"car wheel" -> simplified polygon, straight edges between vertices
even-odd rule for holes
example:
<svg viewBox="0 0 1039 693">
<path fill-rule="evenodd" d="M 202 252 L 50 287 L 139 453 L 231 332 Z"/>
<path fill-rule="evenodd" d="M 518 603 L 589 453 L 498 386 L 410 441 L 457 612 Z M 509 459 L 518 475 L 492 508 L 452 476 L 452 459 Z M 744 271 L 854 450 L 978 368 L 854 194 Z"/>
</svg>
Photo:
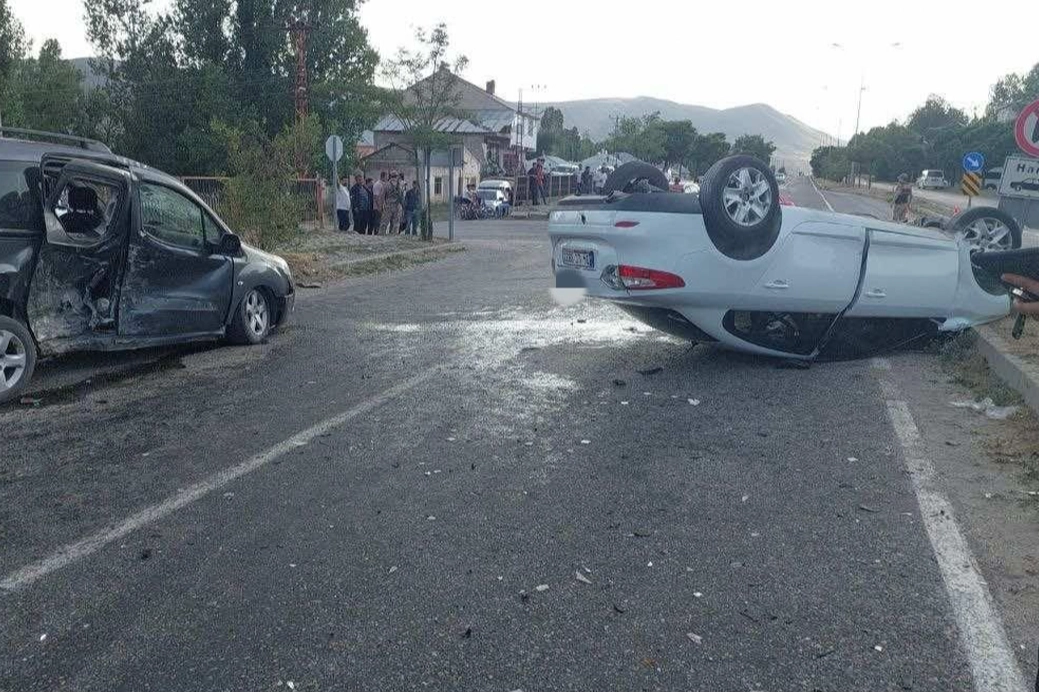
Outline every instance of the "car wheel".
<svg viewBox="0 0 1039 693">
<path fill-rule="evenodd" d="M 945 229 L 954 233 L 958 239 L 964 239 L 971 247 L 971 252 L 1021 248 L 1022 234 L 1020 227 L 1012 217 L 1002 210 L 992 207 L 975 207 L 963 211 L 953 216 L 946 225 Z"/>
<path fill-rule="evenodd" d="M 228 335 L 231 342 L 238 344 L 259 344 L 270 334 L 272 320 L 272 313 L 270 301 L 266 292 L 261 288 L 257 287 L 250 290 L 242 299 L 229 326 Z"/>
<path fill-rule="evenodd" d="M 759 257 L 770 249 L 778 236 L 782 221 L 778 185 L 774 175 L 766 163 L 750 155 L 738 155 L 719 160 L 702 177 L 699 199 L 708 235 L 720 252 L 734 259 L 747 260 Z"/>
<path fill-rule="evenodd" d="M 6 316 L 0 316 L 0 402 L 8 401 L 18 396 L 28 384 L 32 376 L 37 358 L 35 343 L 29 331 L 21 322 Z"/>
<path fill-rule="evenodd" d="M 614 192 L 639 192 L 640 182 L 644 182 L 653 187 L 666 191 L 668 187 L 668 182 L 664 173 L 655 167 L 646 163 L 633 161 L 621 165 L 610 173 L 603 187 L 602 194 L 608 195 Z"/>
</svg>

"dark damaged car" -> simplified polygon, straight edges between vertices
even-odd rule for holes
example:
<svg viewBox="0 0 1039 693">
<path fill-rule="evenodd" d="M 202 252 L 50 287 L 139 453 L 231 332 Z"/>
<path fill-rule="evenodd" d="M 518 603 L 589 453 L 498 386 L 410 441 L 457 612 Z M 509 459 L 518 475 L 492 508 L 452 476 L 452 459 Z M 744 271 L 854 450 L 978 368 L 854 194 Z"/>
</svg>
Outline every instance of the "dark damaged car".
<svg viewBox="0 0 1039 693">
<path fill-rule="evenodd" d="M 0 137 L 0 402 L 14 397 L 28 385 L 38 357 L 82 350 L 120 350 L 226 338 L 233 343 L 258 344 L 291 314 L 295 290 L 286 261 L 245 245 L 202 200 L 175 178 L 145 165 L 114 155 L 101 143 L 64 137 L 67 145 Z M 43 138 L 54 141 L 65 136 L 47 135 Z M 40 133 L 18 133 L 36 139 Z"/>
</svg>

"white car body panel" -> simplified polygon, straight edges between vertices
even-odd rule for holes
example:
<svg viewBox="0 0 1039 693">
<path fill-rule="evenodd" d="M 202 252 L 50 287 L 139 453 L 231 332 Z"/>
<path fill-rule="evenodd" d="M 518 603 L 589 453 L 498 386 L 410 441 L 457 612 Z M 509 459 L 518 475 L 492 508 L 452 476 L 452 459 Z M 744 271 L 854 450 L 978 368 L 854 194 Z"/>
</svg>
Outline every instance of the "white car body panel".
<svg viewBox="0 0 1039 693">
<path fill-rule="evenodd" d="M 969 247 L 939 230 L 795 207 L 783 207 L 780 234 L 771 248 L 760 257 L 748 261 L 731 259 L 717 250 L 709 237 L 701 214 L 615 211 L 599 203 L 582 210 L 579 197 L 575 205 L 552 213 L 549 226 L 555 272 L 571 269 L 563 266 L 562 249 L 591 250 L 595 258 L 594 269 L 577 270 L 591 296 L 624 305 L 672 309 L 723 345 L 743 351 L 792 358 L 815 357 L 774 350 L 736 337 L 722 324 L 729 310 L 838 314 L 849 317 L 934 319 L 946 330 L 957 330 L 1006 317 L 1010 308 L 1010 296 L 989 293 L 979 286 L 971 269 Z M 600 279 L 605 267 L 622 264 L 669 272 L 684 278 L 684 288 L 632 291 L 612 288 Z M 638 222 L 630 228 L 617 228 L 616 222 Z"/>
</svg>

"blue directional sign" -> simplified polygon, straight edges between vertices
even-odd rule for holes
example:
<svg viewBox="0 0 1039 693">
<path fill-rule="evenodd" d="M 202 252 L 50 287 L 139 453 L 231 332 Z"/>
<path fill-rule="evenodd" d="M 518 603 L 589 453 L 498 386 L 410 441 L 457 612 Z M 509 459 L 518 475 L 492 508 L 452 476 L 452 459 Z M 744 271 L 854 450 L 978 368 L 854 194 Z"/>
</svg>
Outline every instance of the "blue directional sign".
<svg viewBox="0 0 1039 693">
<path fill-rule="evenodd" d="M 982 170 L 984 166 L 984 156 L 979 152 L 969 152 L 963 156 L 962 164 L 965 171 L 970 172 L 977 172 Z"/>
</svg>

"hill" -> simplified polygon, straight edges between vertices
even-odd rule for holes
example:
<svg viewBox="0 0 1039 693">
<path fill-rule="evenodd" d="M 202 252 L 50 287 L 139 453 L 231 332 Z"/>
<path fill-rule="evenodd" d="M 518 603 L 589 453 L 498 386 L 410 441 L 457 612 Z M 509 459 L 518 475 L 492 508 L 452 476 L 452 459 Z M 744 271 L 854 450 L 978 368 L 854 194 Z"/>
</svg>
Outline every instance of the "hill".
<svg viewBox="0 0 1039 693">
<path fill-rule="evenodd" d="M 807 162 L 813 150 L 828 138 L 827 134 L 808 125 L 765 104 L 754 104 L 726 109 L 716 109 L 649 97 L 630 98 L 606 98 L 570 101 L 546 104 L 557 107 L 563 114 L 566 127 L 576 126 L 580 132 L 586 133 L 594 140 L 602 140 L 612 131 L 614 116 L 638 117 L 658 111 L 665 120 L 690 120 L 699 132 L 724 132 L 731 141 L 742 134 L 761 134 L 776 145 L 775 158 Z"/>
</svg>

